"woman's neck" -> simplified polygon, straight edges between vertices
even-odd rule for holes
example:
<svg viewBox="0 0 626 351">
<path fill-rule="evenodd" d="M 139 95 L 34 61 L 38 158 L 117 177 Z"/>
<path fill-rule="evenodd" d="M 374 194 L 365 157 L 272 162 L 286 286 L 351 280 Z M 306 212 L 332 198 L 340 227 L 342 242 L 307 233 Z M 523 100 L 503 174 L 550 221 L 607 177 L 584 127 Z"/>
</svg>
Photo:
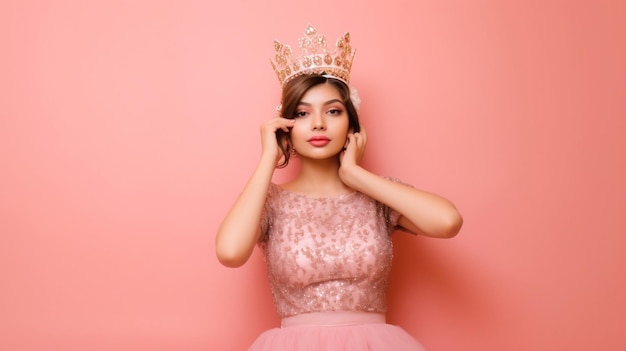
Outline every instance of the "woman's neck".
<svg viewBox="0 0 626 351">
<path fill-rule="evenodd" d="M 353 191 L 343 183 L 339 176 L 339 163 L 337 159 L 329 159 L 327 160 L 301 160 L 300 171 L 296 178 L 286 184 L 285 187 L 290 190 L 308 194 L 322 196 L 343 194 Z"/>
</svg>

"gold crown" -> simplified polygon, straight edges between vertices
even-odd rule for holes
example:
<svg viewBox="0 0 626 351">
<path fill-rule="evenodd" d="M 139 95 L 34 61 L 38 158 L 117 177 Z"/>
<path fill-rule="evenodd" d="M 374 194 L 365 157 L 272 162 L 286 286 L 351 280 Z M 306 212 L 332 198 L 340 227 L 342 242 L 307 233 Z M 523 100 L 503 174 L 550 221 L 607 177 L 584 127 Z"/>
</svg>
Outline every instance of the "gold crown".
<svg viewBox="0 0 626 351">
<path fill-rule="evenodd" d="M 303 37 L 299 39 L 298 44 L 301 50 L 301 56 L 294 58 L 291 46 L 282 44 L 275 39 L 274 46 L 276 52 L 275 59 L 270 61 L 278 77 L 279 81 L 282 86 L 291 79 L 299 75 L 316 73 L 319 74 L 324 73 L 342 80 L 347 84 L 349 84 L 350 72 L 355 53 L 350 44 L 350 36 L 348 32 L 337 40 L 335 50 L 331 52 L 328 51 L 326 37 L 318 32 L 313 26 L 309 25 L 305 30 Z"/>
</svg>

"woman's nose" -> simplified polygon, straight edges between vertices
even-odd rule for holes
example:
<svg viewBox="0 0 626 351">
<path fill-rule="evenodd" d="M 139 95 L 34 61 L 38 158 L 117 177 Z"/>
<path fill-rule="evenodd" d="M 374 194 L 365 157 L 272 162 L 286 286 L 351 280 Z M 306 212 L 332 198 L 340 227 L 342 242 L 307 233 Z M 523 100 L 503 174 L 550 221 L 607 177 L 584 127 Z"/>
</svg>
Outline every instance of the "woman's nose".
<svg viewBox="0 0 626 351">
<path fill-rule="evenodd" d="M 312 129 L 315 130 L 325 130 L 326 128 L 324 117 L 322 114 L 320 114 L 316 113 L 315 115 L 314 113 L 314 117 L 312 120 Z"/>
</svg>

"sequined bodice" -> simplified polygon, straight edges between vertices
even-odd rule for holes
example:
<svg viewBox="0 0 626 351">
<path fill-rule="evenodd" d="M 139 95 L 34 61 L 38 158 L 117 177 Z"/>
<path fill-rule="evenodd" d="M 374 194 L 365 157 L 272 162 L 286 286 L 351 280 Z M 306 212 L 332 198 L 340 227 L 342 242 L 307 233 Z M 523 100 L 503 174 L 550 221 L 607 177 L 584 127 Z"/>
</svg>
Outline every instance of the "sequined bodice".
<svg viewBox="0 0 626 351">
<path fill-rule="evenodd" d="M 399 214 L 359 192 L 333 197 L 313 197 L 288 191 L 275 184 L 271 184 L 262 219 L 262 237 L 259 244 L 264 253 L 274 300 L 279 317 L 286 317 L 308 312 L 335 311 L 339 310 L 381 312 L 386 312 L 386 288 L 392 257 L 392 243 L 389 235 L 396 226 Z"/>
</svg>

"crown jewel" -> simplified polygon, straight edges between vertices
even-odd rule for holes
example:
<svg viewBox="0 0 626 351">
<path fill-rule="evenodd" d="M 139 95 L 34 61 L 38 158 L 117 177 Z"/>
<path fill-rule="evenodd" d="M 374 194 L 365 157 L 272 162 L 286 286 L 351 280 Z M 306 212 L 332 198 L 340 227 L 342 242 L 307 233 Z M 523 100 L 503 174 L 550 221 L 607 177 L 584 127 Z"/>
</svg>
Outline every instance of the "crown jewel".
<svg viewBox="0 0 626 351">
<path fill-rule="evenodd" d="M 326 37 L 318 32 L 313 26 L 310 25 L 305 29 L 304 36 L 298 40 L 298 45 L 301 51 L 301 56 L 297 57 L 293 57 L 293 51 L 289 45 L 284 45 L 275 39 L 274 46 L 276 52 L 274 60 L 270 61 L 278 77 L 280 84 L 283 85 L 291 79 L 299 75 L 316 73 L 319 74 L 324 73 L 342 80 L 348 84 L 350 76 L 350 72 L 355 52 L 352 48 L 350 42 L 350 36 L 347 32 L 337 40 L 335 47 L 333 51 L 328 51 Z"/>
</svg>

